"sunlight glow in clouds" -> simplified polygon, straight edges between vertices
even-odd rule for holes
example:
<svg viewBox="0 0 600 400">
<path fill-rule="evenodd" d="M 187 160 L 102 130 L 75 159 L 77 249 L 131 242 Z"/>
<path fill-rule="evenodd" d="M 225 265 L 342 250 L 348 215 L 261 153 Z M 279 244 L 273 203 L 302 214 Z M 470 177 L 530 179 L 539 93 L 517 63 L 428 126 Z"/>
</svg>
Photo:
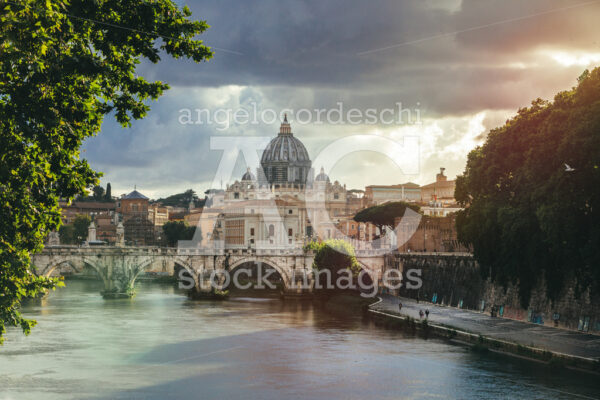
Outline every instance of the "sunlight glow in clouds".
<svg viewBox="0 0 600 400">
<path fill-rule="evenodd" d="M 577 53 L 561 51 L 562 52 L 551 52 L 550 55 L 556 62 L 562 65 L 567 67 L 576 66 L 583 66 L 583 67 L 600 62 L 600 53 Z"/>
</svg>

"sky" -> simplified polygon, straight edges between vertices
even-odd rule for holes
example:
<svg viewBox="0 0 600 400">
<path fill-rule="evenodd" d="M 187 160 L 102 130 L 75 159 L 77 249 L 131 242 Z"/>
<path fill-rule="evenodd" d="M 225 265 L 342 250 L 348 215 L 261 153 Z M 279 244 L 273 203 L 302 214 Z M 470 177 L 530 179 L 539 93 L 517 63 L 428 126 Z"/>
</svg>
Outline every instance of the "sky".
<svg viewBox="0 0 600 400">
<path fill-rule="evenodd" d="M 501 125 L 535 98 L 551 99 L 558 91 L 570 89 L 584 70 L 600 65 L 600 1 L 504 0 L 399 1 L 299 0 L 254 1 L 238 0 L 176 2 L 191 7 L 193 19 L 206 20 L 211 27 L 199 37 L 216 52 L 210 61 L 201 63 L 165 57 L 157 65 L 142 61 L 137 71 L 140 76 L 169 83 L 171 87 L 159 100 L 149 103 L 151 110 L 146 117 L 125 130 L 107 116 L 98 135 L 85 141 L 82 154 L 96 170 L 104 172 L 101 184 L 111 183 L 113 196 L 130 192 L 135 187 L 150 198 L 159 198 L 191 188 L 200 193 L 212 186 L 229 183 L 217 171 L 224 151 L 211 149 L 211 137 L 275 137 L 282 117 L 272 118 L 269 109 L 279 114 L 288 109 L 293 133 L 304 143 L 313 160 L 334 141 L 354 135 L 379 135 L 402 144 L 406 137 L 418 137 L 418 166 L 407 171 L 400 162 L 373 151 L 358 151 L 339 159 L 328 173 L 331 178 L 358 190 L 372 184 L 396 184 L 410 181 L 422 184 L 432 183 L 441 166 L 451 180 L 464 171 L 468 151 L 483 143 L 489 130 Z M 364 116 L 370 108 L 378 115 L 384 109 L 396 110 L 391 118 L 338 118 L 335 110 L 328 121 L 325 114 L 333 109 L 341 110 L 344 117 L 351 108 Z M 257 109 L 257 121 L 224 121 L 224 113 Z M 245 159 L 240 155 L 233 171 L 234 180 L 246 171 Z M 310 110 L 312 119 L 297 111 L 302 109 Z M 191 110 L 192 119 L 185 119 L 185 109 Z M 316 110 L 324 112 L 319 122 Z M 205 110 L 199 118 L 195 110 Z"/>
</svg>

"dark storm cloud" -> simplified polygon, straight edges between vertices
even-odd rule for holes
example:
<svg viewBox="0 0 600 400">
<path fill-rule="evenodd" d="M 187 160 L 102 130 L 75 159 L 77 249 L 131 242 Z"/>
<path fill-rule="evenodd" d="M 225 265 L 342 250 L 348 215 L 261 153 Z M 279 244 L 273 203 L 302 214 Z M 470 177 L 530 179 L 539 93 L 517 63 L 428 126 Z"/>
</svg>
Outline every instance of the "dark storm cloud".
<svg viewBox="0 0 600 400">
<path fill-rule="evenodd" d="M 207 86 L 236 85 L 310 87 L 316 90 L 335 90 L 337 97 L 363 95 L 368 96 L 370 105 L 375 97 L 402 97 L 408 101 L 426 103 L 435 114 L 470 112 L 475 109 L 516 107 L 523 105 L 521 96 L 504 96 L 502 86 L 506 84 L 506 91 L 512 91 L 515 82 L 522 83 L 547 73 L 542 65 L 523 71 L 510 64 L 530 60 L 532 51 L 546 47 L 594 48 L 599 52 L 600 28 L 596 18 L 600 10 L 600 3 L 552 1 L 465 1 L 456 9 L 434 8 L 435 2 L 420 1 L 402 2 L 396 0 L 363 2 L 333 1 L 268 1 L 254 2 L 229 0 L 216 2 L 193 2 L 189 3 L 195 17 L 207 20 L 212 27 L 201 37 L 209 45 L 242 53 L 236 54 L 216 49 L 215 58 L 206 64 L 197 65 L 179 60 L 168 60 L 157 66 L 143 65 L 142 73 L 161 77 L 174 85 L 189 86 Z M 492 81 L 501 95 L 481 95 L 464 93 Z M 563 77 L 555 77 L 554 84 L 566 83 Z M 522 97 L 529 99 L 538 97 L 527 91 Z M 571 73 L 569 83 L 575 82 Z"/>
</svg>

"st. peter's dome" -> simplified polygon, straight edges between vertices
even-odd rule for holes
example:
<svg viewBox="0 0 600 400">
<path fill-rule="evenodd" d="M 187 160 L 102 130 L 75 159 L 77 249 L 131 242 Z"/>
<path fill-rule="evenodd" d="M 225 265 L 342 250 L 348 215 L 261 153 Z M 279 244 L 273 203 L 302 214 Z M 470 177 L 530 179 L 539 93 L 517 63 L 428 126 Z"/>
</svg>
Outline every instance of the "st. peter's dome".
<svg viewBox="0 0 600 400">
<path fill-rule="evenodd" d="M 264 174 L 268 182 L 272 184 L 295 183 L 306 183 L 310 173 L 311 163 L 307 150 L 300 140 L 293 136 L 290 125 L 287 120 L 287 114 L 280 127 L 280 131 L 278 135 L 270 141 L 262 155 L 261 164 Z"/>
</svg>

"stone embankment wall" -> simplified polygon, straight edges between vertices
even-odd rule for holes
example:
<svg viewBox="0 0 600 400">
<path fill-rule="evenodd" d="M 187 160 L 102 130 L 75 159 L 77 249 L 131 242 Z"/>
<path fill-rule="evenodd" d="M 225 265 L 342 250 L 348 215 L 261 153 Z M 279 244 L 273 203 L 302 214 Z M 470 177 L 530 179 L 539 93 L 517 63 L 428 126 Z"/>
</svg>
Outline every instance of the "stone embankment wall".
<svg viewBox="0 0 600 400">
<path fill-rule="evenodd" d="M 397 268 L 402 270 L 405 277 L 409 269 L 421 270 L 422 285 L 420 289 L 408 289 L 404 287 L 392 292 L 399 295 L 450 306 L 476 310 L 491 313 L 492 307 L 496 308 L 498 316 L 554 326 L 554 319 L 558 316 L 558 327 L 600 333 L 600 294 L 592 294 L 589 289 L 580 293 L 576 290 L 577 285 L 574 281 L 567 283 L 564 290 L 555 302 L 550 301 L 545 291 L 543 278 L 532 292 L 530 303 L 527 309 L 521 308 L 517 285 L 510 285 L 506 288 L 482 279 L 479 266 L 470 254 L 462 253 L 397 253 L 387 256 L 386 268 Z"/>
</svg>

